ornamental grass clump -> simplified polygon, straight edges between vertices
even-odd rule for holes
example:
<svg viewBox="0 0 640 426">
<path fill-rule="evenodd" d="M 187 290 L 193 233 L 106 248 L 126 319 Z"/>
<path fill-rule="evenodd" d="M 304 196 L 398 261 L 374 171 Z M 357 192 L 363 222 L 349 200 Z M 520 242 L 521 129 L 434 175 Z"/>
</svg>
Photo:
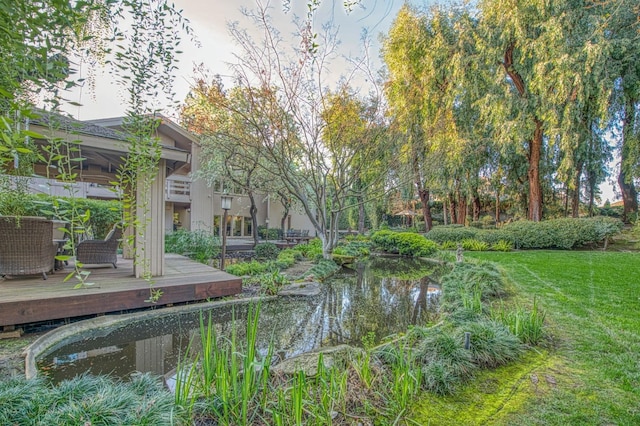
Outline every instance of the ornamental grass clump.
<svg viewBox="0 0 640 426">
<path fill-rule="evenodd" d="M 101 424 L 144 425 L 166 425 L 179 424 L 186 421 L 185 413 L 174 405 L 173 396 L 163 388 L 161 381 L 149 375 L 139 375 L 134 377 L 130 383 L 118 383 L 104 376 L 90 376 L 86 375 L 62 382 L 56 386 L 41 379 L 28 379 L 18 378 L 0 381 L 0 425 L 97 425 Z"/>
<path fill-rule="evenodd" d="M 492 310 L 492 318 L 508 327 L 511 332 L 520 339 L 521 342 L 531 345 L 538 345 L 545 337 L 544 323 L 546 316 L 546 312 L 539 307 L 535 297 L 532 307 L 529 311 L 521 306 L 516 306 L 515 309 L 508 310 L 502 304 L 497 308 Z"/>
<path fill-rule="evenodd" d="M 473 363 L 482 368 L 494 368 L 503 365 L 518 358 L 523 353 L 524 349 L 519 339 L 504 325 L 495 321 L 484 319 L 479 321 L 462 324 L 457 331 L 457 341 L 464 341 L 465 337 L 465 333 L 469 333 L 469 348 Z"/>
</svg>

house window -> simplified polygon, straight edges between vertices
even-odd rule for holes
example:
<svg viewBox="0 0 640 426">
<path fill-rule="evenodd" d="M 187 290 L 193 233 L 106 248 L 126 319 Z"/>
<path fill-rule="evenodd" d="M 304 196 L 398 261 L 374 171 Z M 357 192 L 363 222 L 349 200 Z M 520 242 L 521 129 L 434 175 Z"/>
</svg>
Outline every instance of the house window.
<svg viewBox="0 0 640 426">
<path fill-rule="evenodd" d="M 214 216 L 213 221 L 213 232 L 215 236 L 221 236 L 220 228 L 221 224 L 221 216 L 217 215 L 218 216 Z"/>
<path fill-rule="evenodd" d="M 242 236 L 242 222 L 243 218 L 239 216 L 234 216 L 233 219 L 232 229 L 232 233 L 231 235 L 239 237 L 240 236 Z"/>
<path fill-rule="evenodd" d="M 243 234 L 245 236 L 251 236 L 253 235 L 252 228 L 252 222 L 251 217 L 244 217 L 244 221 Z"/>
</svg>

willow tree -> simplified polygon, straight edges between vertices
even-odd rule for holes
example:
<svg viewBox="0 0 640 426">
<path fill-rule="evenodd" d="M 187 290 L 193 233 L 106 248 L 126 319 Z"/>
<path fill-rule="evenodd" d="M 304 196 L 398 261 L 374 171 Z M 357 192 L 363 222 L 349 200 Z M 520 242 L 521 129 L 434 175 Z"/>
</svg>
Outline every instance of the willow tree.
<svg viewBox="0 0 640 426">
<path fill-rule="evenodd" d="M 624 205 L 624 219 L 628 221 L 632 215 L 638 213 L 638 196 L 635 182 L 640 176 L 640 121 L 638 117 L 640 109 L 640 45 L 638 41 L 640 37 L 640 30 L 636 22 L 638 10 L 634 2 L 621 0 L 607 5 L 610 18 L 603 27 L 602 43 L 606 44 L 609 55 L 608 65 L 615 79 L 613 86 L 613 96 L 611 106 L 612 123 L 618 141 L 617 146 L 620 152 L 620 167 L 617 179 Z M 636 9 L 631 8 L 635 5 Z"/>
<path fill-rule="evenodd" d="M 433 225 L 429 203 L 430 197 L 430 176 L 426 161 L 430 149 L 425 131 L 425 124 L 428 120 L 427 113 L 428 102 L 426 92 L 424 75 L 425 71 L 423 59 L 428 56 L 426 27 L 425 22 L 416 10 L 405 4 L 400 10 L 383 42 L 383 57 L 389 74 L 385 92 L 389 103 L 389 109 L 398 129 L 405 137 L 405 143 L 401 153 L 421 202 L 427 232 Z"/>
</svg>

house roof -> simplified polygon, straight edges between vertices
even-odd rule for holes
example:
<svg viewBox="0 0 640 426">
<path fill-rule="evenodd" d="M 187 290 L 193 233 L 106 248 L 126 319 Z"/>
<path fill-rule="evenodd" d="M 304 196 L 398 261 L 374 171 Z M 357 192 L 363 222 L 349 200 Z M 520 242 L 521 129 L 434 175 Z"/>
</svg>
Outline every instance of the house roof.
<svg viewBox="0 0 640 426">
<path fill-rule="evenodd" d="M 84 172 L 82 180 L 101 182 L 107 176 L 113 173 L 123 161 L 123 157 L 129 152 L 129 144 L 126 133 L 117 128 L 111 128 L 95 122 L 83 122 L 60 114 L 43 111 L 36 111 L 38 117 L 30 120 L 29 125 L 30 130 L 42 134 L 45 138 L 76 139 L 82 142 L 79 146 L 84 170 L 93 167 L 94 176 Z M 160 158 L 166 160 L 169 175 L 179 168 L 190 164 L 191 158 L 191 153 L 189 149 L 168 145 L 161 145 L 161 151 Z"/>
</svg>

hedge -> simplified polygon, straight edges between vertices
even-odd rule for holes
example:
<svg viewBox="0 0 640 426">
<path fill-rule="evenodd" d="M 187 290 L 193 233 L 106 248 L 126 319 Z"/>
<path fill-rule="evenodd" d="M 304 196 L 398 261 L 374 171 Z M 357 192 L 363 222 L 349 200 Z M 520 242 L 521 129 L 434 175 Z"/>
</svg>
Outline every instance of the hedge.
<svg viewBox="0 0 640 426">
<path fill-rule="evenodd" d="M 440 244 L 445 244 L 450 242 L 457 243 L 472 239 L 482 241 L 492 246 L 501 241 L 510 243 L 517 249 L 572 249 L 590 244 L 601 243 L 604 239 L 616 234 L 622 229 L 623 223 L 618 219 L 600 216 L 589 218 L 564 218 L 538 222 L 520 221 L 510 223 L 497 230 L 488 230 L 469 227 L 451 226 L 442 226 L 436 227 L 426 234 L 426 238 Z"/>
</svg>

